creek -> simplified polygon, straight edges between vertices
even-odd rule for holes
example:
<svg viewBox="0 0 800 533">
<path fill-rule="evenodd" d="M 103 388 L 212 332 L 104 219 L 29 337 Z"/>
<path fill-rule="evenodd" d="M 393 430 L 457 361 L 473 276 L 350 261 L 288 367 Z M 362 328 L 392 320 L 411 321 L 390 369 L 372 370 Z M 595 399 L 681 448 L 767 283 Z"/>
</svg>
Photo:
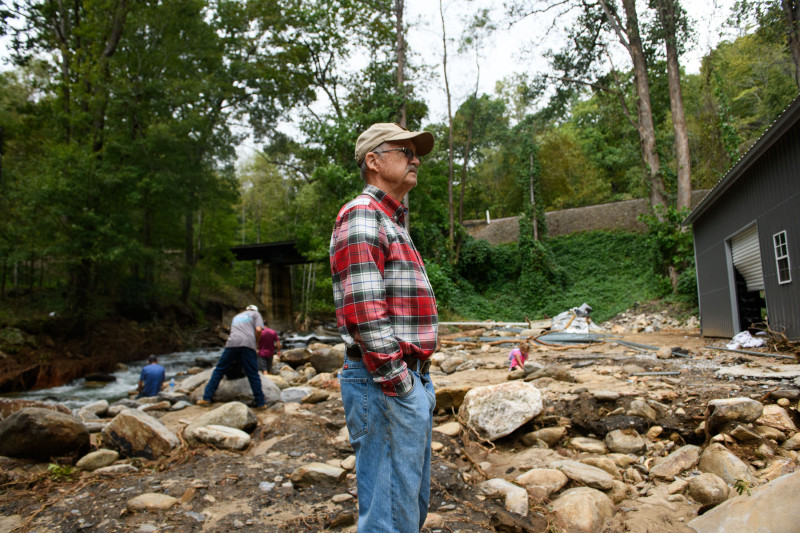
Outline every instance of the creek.
<svg viewBox="0 0 800 533">
<path fill-rule="evenodd" d="M 128 392 L 136 390 L 141 369 L 148 363 L 145 359 L 128 363 L 125 368 L 109 374 L 115 380 L 106 382 L 88 381 L 84 378 L 79 378 L 65 385 L 45 389 L 0 395 L 0 397 L 34 400 L 60 403 L 71 409 L 75 409 L 94 401 L 104 399 L 112 403 L 117 400 L 128 397 Z M 211 367 L 221 355 L 222 347 L 195 351 L 175 352 L 158 356 L 158 363 L 165 367 L 167 383 L 173 377 L 181 379 L 190 367 L 199 366 Z"/>
<path fill-rule="evenodd" d="M 1 397 L 61 403 L 72 410 L 97 400 L 105 399 L 110 403 L 129 396 L 128 392 L 136 390 L 141 370 L 147 363 L 146 359 L 128 363 L 125 368 L 109 374 L 115 380 L 106 382 L 88 381 L 84 378 L 76 379 L 65 385 L 44 389 L 16 393 L 0 394 Z M 208 369 L 215 364 L 222 352 L 223 347 L 209 349 L 168 353 L 158 356 L 158 363 L 165 367 L 166 375 L 165 382 L 169 382 L 170 378 L 182 379 L 189 368 L 199 366 Z M 314 342 L 325 342 L 334 344 L 342 340 L 338 337 L 322 332 L 318 333 L 293 334 L 280 337 L 283 349 L 305 347 Z"/>
</svg>

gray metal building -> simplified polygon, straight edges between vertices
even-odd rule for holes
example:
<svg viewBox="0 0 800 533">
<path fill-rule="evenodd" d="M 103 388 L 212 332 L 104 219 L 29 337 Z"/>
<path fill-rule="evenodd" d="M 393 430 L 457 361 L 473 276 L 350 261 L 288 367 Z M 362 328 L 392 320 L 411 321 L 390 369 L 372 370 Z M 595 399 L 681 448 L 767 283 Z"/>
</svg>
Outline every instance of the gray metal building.
<svg viewBox="0 0 800 533">
<path fill-rule="evenodd" d="M 789 339 L 800 339 L 800 184 L 800 97 L 798 97 L 694 209 L 686 220 L 693 229 L 702 334 L 706 336 L 729 338 L 761 319 L 765 312 L 771 329 L 784 332 Z"/>
</svg>

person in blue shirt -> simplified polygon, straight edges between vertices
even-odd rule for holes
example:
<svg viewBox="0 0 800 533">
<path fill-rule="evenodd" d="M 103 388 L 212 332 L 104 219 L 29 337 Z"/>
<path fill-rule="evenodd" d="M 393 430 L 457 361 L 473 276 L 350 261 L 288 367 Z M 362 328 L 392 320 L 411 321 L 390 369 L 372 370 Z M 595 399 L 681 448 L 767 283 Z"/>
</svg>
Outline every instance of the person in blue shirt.
<svg viewBox="0 0 800 533">
<path fill-rule="evenodd" d="M 158 395 L 165 379 L 165 368 L 158 363 L 158 359 L 155 355 L 151 355 L 148 359 L 148 364 L 142 369 L 138 384 L 138 393 L 137 398 L 146 397 L 150 397 Z"/>
</svg>

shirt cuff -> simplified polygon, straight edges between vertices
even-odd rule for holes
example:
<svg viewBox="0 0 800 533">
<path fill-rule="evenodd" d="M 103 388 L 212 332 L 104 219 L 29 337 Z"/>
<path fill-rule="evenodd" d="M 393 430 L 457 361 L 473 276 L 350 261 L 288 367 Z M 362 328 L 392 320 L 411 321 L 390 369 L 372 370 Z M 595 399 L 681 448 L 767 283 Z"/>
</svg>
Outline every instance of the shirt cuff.
<svg viewBox="0 0 800 533">
<path fill-rule="evenodd" d="M 389 381 L 386 381 L 380 384 L 385 395 L 392 396 L 402 397 L 408 394 L 412 390 L 414 383 L 413 376 L 406 368 Z"/>
</svg>

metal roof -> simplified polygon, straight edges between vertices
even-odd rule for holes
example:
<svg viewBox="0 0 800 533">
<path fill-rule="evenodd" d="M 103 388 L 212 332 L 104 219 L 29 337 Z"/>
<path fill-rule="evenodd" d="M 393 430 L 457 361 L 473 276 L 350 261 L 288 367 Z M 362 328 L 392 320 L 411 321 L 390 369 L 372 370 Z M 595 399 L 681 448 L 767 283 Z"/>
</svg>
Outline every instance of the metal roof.
<svg viewBox="0 0 800 533">
<path fill-rule="evenodd" d="M 686 225 L 693 223 L 710 208 L 713 203 L 734 183 L 788 130 L 800 120 L 800 94 L 790 103 L 784 111 L 760 137 L 753 145 L 731 168 L 717 183 L 691 212 L 682 223 Z"/>
</svg>

